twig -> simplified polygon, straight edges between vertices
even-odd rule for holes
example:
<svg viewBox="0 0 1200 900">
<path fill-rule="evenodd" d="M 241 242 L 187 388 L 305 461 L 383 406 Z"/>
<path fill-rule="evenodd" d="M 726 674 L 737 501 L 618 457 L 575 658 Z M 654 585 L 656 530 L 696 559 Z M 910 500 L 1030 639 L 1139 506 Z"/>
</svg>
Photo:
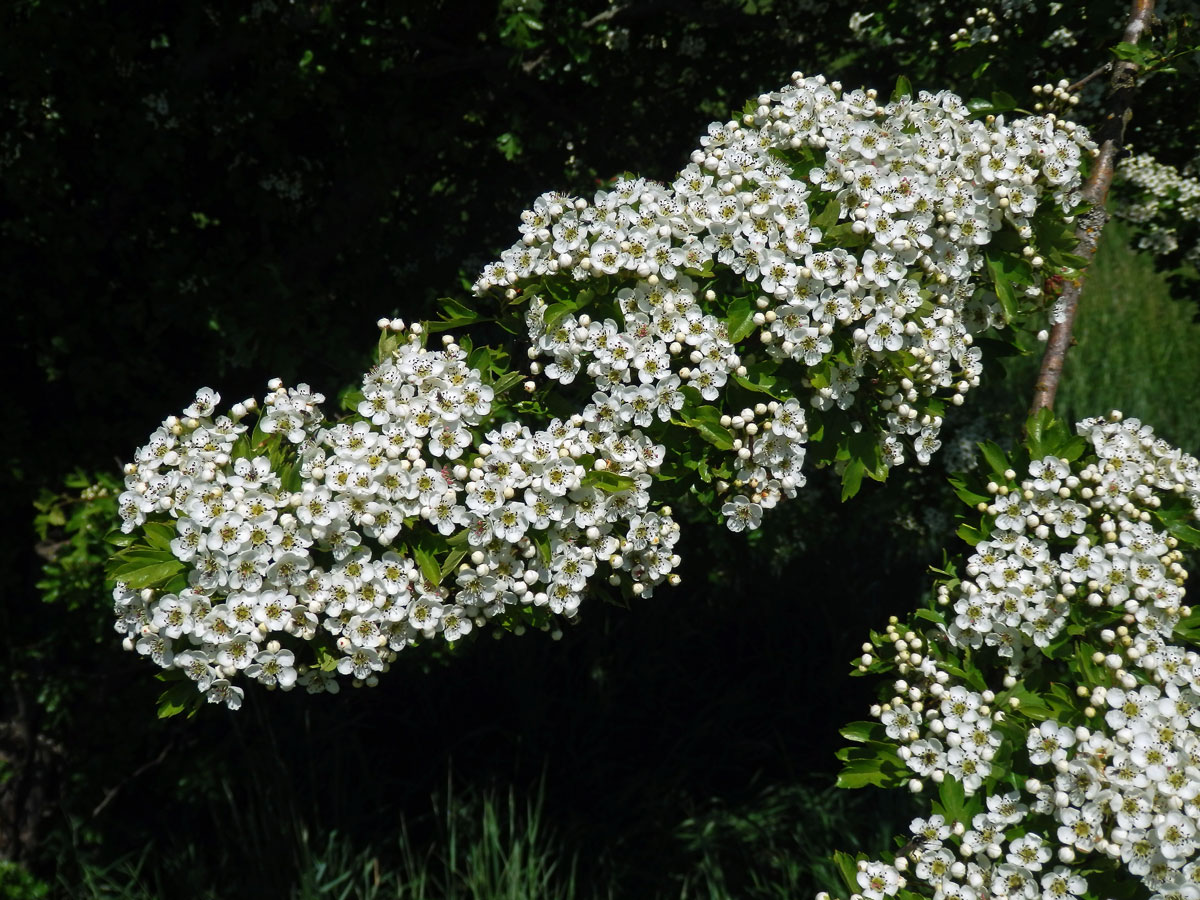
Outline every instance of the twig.
<svg viewBox="0 0 1200 900">
<path fill-rule="evenodd" d="M 620 5 L 613 5 L 612 7 L 590 18 L 582 23 L 581 27 L 587 29 L 603 21 L 610 20 L 625 8 Z"/>
<path fill-rule="evenodd" d="M 530 74 L 542 65 L 549 57 L 549 52 L 544 52 L 535 58 L 521 63 L 521 68 L 524 73 Z"/>
<path fill-rule="evenodd" d="M 64 547 L 70 544 L 70 540 L 55 541 L 48 540 L 39 542 L 34 545 L 35 553 L 40 557 L 50 563 L 52 563 L 57 559 L 59 551 Z"/>
<path fill-rule="evenodd" d="M 107 791 L 103 799 L 93 810 L 91 814 L 93 818 L 97 817 L 109 804 L 125 786 L 153 767 L 163 762 L 172 748 L 173 742 L 169 741 L 163 748 L 157 757 L 145 763 L 115 786 Z"/>
<path fill-rule="evenodd" d="M 1065 89 L 1071 93 L 1078 91 L 1085 85 L 1101 75 L 1110 71 L 1112 66 L 1112 62 L 1107 62 L 1091 73 L 1073 84 L 1072 84 Z"/>
<path fill-rule="evenodd" d="M 1136 83 L 1137 65 L 1125 59 L 1112 63 L 1108 111 L 1096 134 L 1100 150 L 1091 172 L 1081 191 L 1082 198 L 1092 207 L 1079 221 L 1075 230 L 1078 243 L 1075 253 L 1086 261 L 1082 269 L 1094 259 L 1101 232 L 1109 217 L 1104 205 L 1114 174 L 1116 161 L 1124 144 L 1125 129 L 1132 114 L 1132 104 Z M 1059 302 L 1063 312 L 1063 320 L 1053 325 L 1036 385 L 1030 410 L 1031 415 L 1043 408 L 1052 409 L 1062 373 L 1066 352 L 1072 341 L 1072 330 L 1085 277 L 1082 271 L 1064 285 Z M 1124 43 L 1136 44 L 1147 27 L 1153 12 L 1154 0 L 1133 0 L 1123 36 Z"/>
</svg>

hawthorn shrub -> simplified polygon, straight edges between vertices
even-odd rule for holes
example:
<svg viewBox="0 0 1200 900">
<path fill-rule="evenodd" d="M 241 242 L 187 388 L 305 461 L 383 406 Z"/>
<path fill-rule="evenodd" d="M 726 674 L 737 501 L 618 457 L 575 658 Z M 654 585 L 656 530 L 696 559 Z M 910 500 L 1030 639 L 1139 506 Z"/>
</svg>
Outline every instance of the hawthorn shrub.
<svg viewBox="0 0 1200 900">
<path fill-rule="evenodd" d="M 695 495 L 736 531 L 759 528 L 763 512 L 803 488 L 805 464 L 838 468 L 845 498 L 911 456 L 925 464 L 937 449 L 946 403 L 960 403 L 982 372 L 981 338 L 1041 309 L 1045 273 L 1071 272 L 1072 220 L 1090 141 L 1082 128 L 1046 115 L 1011 120 L 969 108 L 953 93 L 917 94 L 901 83 L 891 101 L 797 74 L 788 87 L 748 104 L 740 119 L 713 125 L 670 187 L 628 177 L 588 200 L 547 193 L 522 215 L 522 239 L 482 271 L 473 305 L 446 300 L 442 320 L 424 325 L 382 320 L 378 362 L 330 420 L 318 392 L 274 383 L 261 406 L 251 399 L 218 414 L 219 395 L 207 388 L 156 431 L 127 468 L 113 576 L 118 628 L 129 646 L 181 679 L 164 701 L 175 712 L 199 691 L 211 701 L 240 706 L 242 677 L 285 689 L 336 690 L 338 674 L 371 684 L 397 652 L 435 636 L 453 643 L 490 620 L 516 631 L 574 615 L 590 581 L 643 598 L 673 574 L 678 527 L 661 495 Z"/>
</svg>

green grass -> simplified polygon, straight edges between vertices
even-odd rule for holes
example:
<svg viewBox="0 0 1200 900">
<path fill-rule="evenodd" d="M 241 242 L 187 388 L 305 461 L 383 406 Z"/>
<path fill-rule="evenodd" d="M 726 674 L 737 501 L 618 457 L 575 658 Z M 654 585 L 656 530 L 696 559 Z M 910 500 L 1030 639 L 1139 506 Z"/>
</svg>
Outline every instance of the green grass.
<svg viewBox="0 0 1200 900">
<path fill-rule="evenodd" d="M 298 881 L 291 895 L 292 900 L 515 900 L 569 900 L 588 895 L 578 889 L 575 876 L 577 857 L 564 849 L 543 822 L 541 794 L 521 802 L 510 789 L 506 795 L 489 792 L 462 800 L 448 788 L 444 800 L 434 797 L 434 839 L 421 847 L 412 838 L 402 816 L 397 854 L 373 848 L 357 848 L 344 837 L 332 832 L 320 847 L 305 846 Z"/>
<path fill-rule="evenodd" d="M 892 836 L 902 830 L 915 811 L 909 796 L 872 789 L 849 791 L 808 780 L 765 787 L 740 804 L 714 803 L 683 822 L 675 832 L 683 864 L 676 876 L 680 900 L 785 900 L 813 896 L 818 890 L 845 890 L 831 856 L 836 850 L 873 852 L 891 846 Z"/>
<path fill-rule="evenodd" d="M 432 798 L 431 811 L 419 816 L 400 815 L 381 825 L 379 840 L 362 842 L 337 831 L 317 833 L 298 820 L 273 822 L 275 829 L 293 834 L 291 851 L 254 857 L 273 875 L 265 884 L 260 877 L 252 895 L 283 900 L 599 900 L 643 896 L 656 900 L 784 900 L 838 887 L 839 880 L 830 858 L 835 849 L 854 850 L 883 848 L 911 813 L 905 797 L 881 796 L 878 791 L 842 792 L 825 781 L 805 780 L 790 784 L 767 785 L 734 804 L 714 800 L 702 804 L 676 826 L 664 844 L 658 887 L 651 889 L 625 869 L 609 849 L 620 844 L 621 836 L 596 829 L 572 843 L 547 823 L 542 791 L 525 797 L 509 791 L 448 788 Z M 161 900 L 178 897 L 224 900 L 233 885 L 247 889 L 249 860 L 227 845 L 221 860 L 208 859 L 203 838 L 185 838 L 104 864 L 81 859 L 58 877 L 55 896 L 80 900 Z M 245 825 L 269 823 L 272 813 L 258 797 L 247 802 Z M 581 851 L 601 861 L 587 880 L 579 876 Z M 34 900 L 45 893 L 5 893 L 0 881 L 0 899 Z"/>
<path fill-rule="evenodd" d="M 609 893 L 583 888 L 576 882 L 577 853 L 568 849 L 544 820 L 542 793 L 519 799 L 514 791 L 453 790 L 449 785 L 444 794 L 432 798 L 432 813 L 416 817 L 399 814 L 391 821 L 381 821 L 379 841 L 361 842 L 336 831 L 315 835 L 298 818 L 276 821 L 259 797 L 248 802 L 243 825 L 264 826 L 292 836 L 294 845 L 289 853 L 257 856 L 256 862 L 274 873 L 266 888 L 260 876 L 255 896 L 293 900 L 570 900 L 609 897 Z M 177 897 L 216 899 L 241 895 L 234 885 L 245 888 L 250 874 L 229 835 L 224 857 L 215 867 L 205 856 L 204 838 L 171 842 L 167 855 L 155 846 L 105 865 L 81 858 L 58 876 L 57 896 L 77 900 L 160 900 Z M 36 898 L 39 894 L 0 892 L 0 898 Z M 237 829 L 242 838 L 251 833 Z"/>
<path fill-rule="evenodd" d="M 1200 325 L 1192 320 L 1195 305 L 1170 298 L 1164 278 L 1154 270 L 1153 256 L 1130 249 L 1126 229 L 1115 221 L 1106 227 L 1095 262 L 1088 274 L 1074 331 L 1078 344 L 1068 352 L 1055 410 L 1073 421 L 1104 413 L 1115 408 L 1154 427 L 1156 433 L 1193 454 L 1200 453 Z"/>
</svg>

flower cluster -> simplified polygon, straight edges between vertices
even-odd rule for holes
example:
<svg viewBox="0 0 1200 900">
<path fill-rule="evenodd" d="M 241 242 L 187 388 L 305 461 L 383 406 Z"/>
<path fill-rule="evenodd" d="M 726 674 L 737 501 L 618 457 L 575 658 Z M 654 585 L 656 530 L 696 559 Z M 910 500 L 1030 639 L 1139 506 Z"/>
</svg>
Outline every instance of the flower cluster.
<svg viewBox="0 0 1200 900">
<path fill-rule="evenodd" d="M 1003 17 L 1004 22 L 1019 17 L 1024 9 L 1033 6 L 1028 0 L 1003 0 L 999 14 L 986 7 L 978 7 L 972 15 L 966 17 L 961 27 L 948 36 L 953 45 L 962 45 L 973 46 L 983 43 L 999 43 L 1000 35 L 995 29 Z M 937 50 L 937 44 L 935 40 L 931 45 L 931 50 Z"/>
<path fill-rule="evenodd" d="M 521 240 L 483 271 L 475 292 L 498 302 L 498 332 L 529 335 L 494 347 L 443 335 L 441 349 L 426 347 L 427 333 L 481 323 L 483 308 L 445 301 L 447 317 L 426 327 L 383 320 L 379 363 L 343 401 L 346 417 L 327 420 L 319 393 L 274 384 L 261 407 L 249 400 L 220 416 L 210 389 L 154 433 L 129 467 L 119 509 L 127 544 L 112 566 L 118 624 L 130 647 L 194 683 L 214 702 L 241 703 L 240 677 L 287 689 L 334 690 L 338 673 L 371 684 L 404 647 L 438 636 L 452 643 L 490 620 L 514 630 L 575 615 L 588 584 L 600 578 L 632 595 L 649 596 L 662 581 L 675 581 L 677 528 L 669 508 L 650 503 L 655 477 L 696 490 L 736 532 L 759 527 L 764 510 L 797 493 L 819 433 L 817 464 L 840 466 L 844 482 L 885 473 L 911 455 L 924 464 L 938 448 L 945 398 L 957 403 L 979 378 L 982 361 L 972 336 L 1017 314 L 1017 292 L 1038 295 L 1043 261 L 1035 248 L 1063 230 L 1076 201 L 1085 132 L 1053 117 L 975 119 L 960 98 L 945 92 L 878 102 L 875 94 L 796 75 L 792 84 L 749 105 L 739 121 L 711 124 L 689 164 L 670 186 L 629 178 L 587 200 L 546 193 L 522 215 Z M 296 651 L 307 643 L 313 658 L 297 663 Z M 523 400 L 501 396 L 520 383 Z M 992 246 L 1005 228 L 1007 250 Z M 526 353 L 528 373 L 512 367 Z"/>
<path fill-rule="evenodd" d="M 365 376 L 356 422 L 328 423 L 318 408 L 323 399 L 305 386 L 268 394 L 254 436 L 240 421 L 254 404 L 238 404 L 232 418 L 212 415 L 220 397 L 204 388 L 181 418 L 169 418 L 130 464 L 119 504 L 125 533 L 154 522 L 168 525 L 169 550 L 154 559 L 187 568 L 167 590 L 135 589 L 120 580 L 115 591 L 117 626 L 131 646 L 163 667 L 179 669 L 215 702 L 240 703 L 239 675 L 288 690 L 298 681 L 314 691 L 336 689 L 335 672 L 369 682 L 405 646 L 437 636 L 453 642 L 490 619 L 519 623 L 522 609 L 574 616 L 586 585 L 601 569 L 637 594 L 650 595 L 679 562 L 672 549 L 679 531 L 666 509 L 651 510 L 648 486 L 662 451 L 636 429 L 617 431 L 610 423 L 578 415 L 532 430 L 518 421 L 491 421 L 494 391 L 453 340 L 432 352 L 413 334 Z M 293 643 L 313 640 L 318 648 L 312 665 L 297 668 Z"/>
<path fill-rule="evenodd" d="M 913 455 L 923 464 L 938 447 L 943 410 L 939 392 L 957 402 L 978 380 L 983 362 L 972 336 L 1012 315 L 1001 296 L 1016 293 L 1008 281 L 998 288 L 985 262 L 994 235 L 1007 225 L 1027 247 L 1021 262 L 1030 295 L 1039 294 L 1041 260 L 1034 248 L 1033 215 L 1048 206 L 1060 220 L 1078 203 L 1080 153 L 1090 146 L 1082 129 L 1051 117 L 974 119 L 960 98 L 947 92 L 880 102 L 873 91 L 842 91 L 840 84 L 796 75 L 788 88 L 760 96 L 739 121 L 712 123 L 690 163 L 670 186 L 626 178 L 588 200 L 546 193 L 523 214 L 522 239 L 483 271 L 476 292 L 504 291 L 508 301 L 526 303 L 531 358 L 545 360 L 544 375 L 565 386 L 584 376 L 599 388 L 583 416 L 645 425 L 656 415 L 667 421 L 693 391 L 703 401 L 722 401 L 734 390 L 756 387 L 755 375 L 769 366 L 786 398 L 804 401 L 786 410 L 791 423 L 766 435 L 766 423 L 747 422 L 735 400 L 721 424 L 741 419 L 748 436 L 737 441 L 734 481 L 752 488 L 730 499 L 741 508 L 790 496 L 801 482 L 809 408 L 845 411 L 880 442 L 884 469 Z M 757 332 L 765 360 L 742 343 Z"/>
<path fill-rule="evenodd" d="M 951 49 L 960 50 L 981 45 L 996 45 L 1007 35 L 1003 26 L 1015 27 L 1025 14 L 1034 12 L 1038 5 L 1032 0 L 1002 0 L 996 9 L 981 5 L 972 11 L 963 11 L 959 5 L 948 4 L 943 0 L 920 0 L 905 13 L 922 22 L 926 29 L 936 28 L 935 18 L 940 25 L 947 15 L 963 24 L 947 35 Z M 934 53 L 942 49 L 941 41 L 936 36 L 929 39 L 929 52 Z"/>
<path fill-rule="evenodd" d="M 1142 232 L 1137 245 L 1158 255 L 1172 253 L 1180 248 L 1179 224 L 1184 222 L 1184 228 L 1195 228 L 1189 224 L 1200 220 L 1200 181 L 1191 170 L 1182 172 L 1173 166 L 1161 164 L 1148 154 L 1138 154 L 1124 158 L 1118 165 L 1118 202 L 1114 206 L 1114 214 L 1139 226 Z M 1200 262 L 1200 242 L 1185 250 L 1184 259 L 1193 264 Z"/>
<path fill-rule="evenodd" d="M 873 708 L 880 740 L 893 746 L 917 792 L 929 781 L 939 787 L 945 810 L 949 788 L 961 792 L 957 814 L 913 821 L 917 850 L 888 861 L 859 861 L 857 882 L 863 896 L 876 900 L 906 887 L 936 897 L 1064 898 L 1082 896 L 1088 881 L 1076 870 L 1113 871 L 1117 880 L 1135 877 L 1158 898 L 1195 896 L 1200 888 L 1200 654 L 1194 649 L 1195 621 L 1184 600 L 1186 575 L 1175 531 L 1189 536 L 1200 513 L 1200 461 L 1156 438 L 1149 426 L 1115 415 L 1078 424 L 1093 453 L 1085 464 L 1055 454 L 1032 459 L 1020 479 L 1012 468 L 996 473 L 980 503 L 990 533 L 977 543 L 960 579 L 951 576 L 939 585 L 936 608 L 925 613 L 943 625 L 930 634 L 894 621 L 859 660 L 859 669 L 892 668 L 899 676 L 889 701 Z"/>
</svg>

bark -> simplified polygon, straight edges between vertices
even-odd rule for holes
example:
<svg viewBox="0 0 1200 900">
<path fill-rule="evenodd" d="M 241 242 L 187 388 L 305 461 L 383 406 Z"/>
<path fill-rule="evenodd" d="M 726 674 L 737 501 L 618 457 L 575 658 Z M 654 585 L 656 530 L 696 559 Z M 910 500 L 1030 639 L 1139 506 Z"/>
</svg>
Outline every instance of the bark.
<svg viewBox="0 0 1200 900">
<path fill-rule="evenodd" d="M 1126 127 L 1131 117 L 1136 86 L 1137 64 L 1126 60 L 1118 60 L 1112 63 L 1106 113 L 1098 129 L 1093 132 L 1099 151 L 1090 174 L 1081 191 L 1083 198 L 1091 207 L 1090 211 L 1079 218 L 1076 229 L 1078 243 L 1075 253 L 1090 263 L 1094 257 L 1102 231 L 1109 218 L 1105 205 L 1118 158 L 1123 148 Z M 1030 408 L 1031 415 L 1043 408 L 1052 408 L 1062 375 L 1066 352 L 1072 342 L 1072 331 L 1086 272 L 1086 265 L 1075 277 L 1064 283 L 1060 300 L 1063 310 L 1063 320 L 1052 327 Z M 1154 7 L 1154 0 L 1133 0 L 1122 40 L 1135 45 L 1144 32 L 1148 30 Z"/>
</svg>

